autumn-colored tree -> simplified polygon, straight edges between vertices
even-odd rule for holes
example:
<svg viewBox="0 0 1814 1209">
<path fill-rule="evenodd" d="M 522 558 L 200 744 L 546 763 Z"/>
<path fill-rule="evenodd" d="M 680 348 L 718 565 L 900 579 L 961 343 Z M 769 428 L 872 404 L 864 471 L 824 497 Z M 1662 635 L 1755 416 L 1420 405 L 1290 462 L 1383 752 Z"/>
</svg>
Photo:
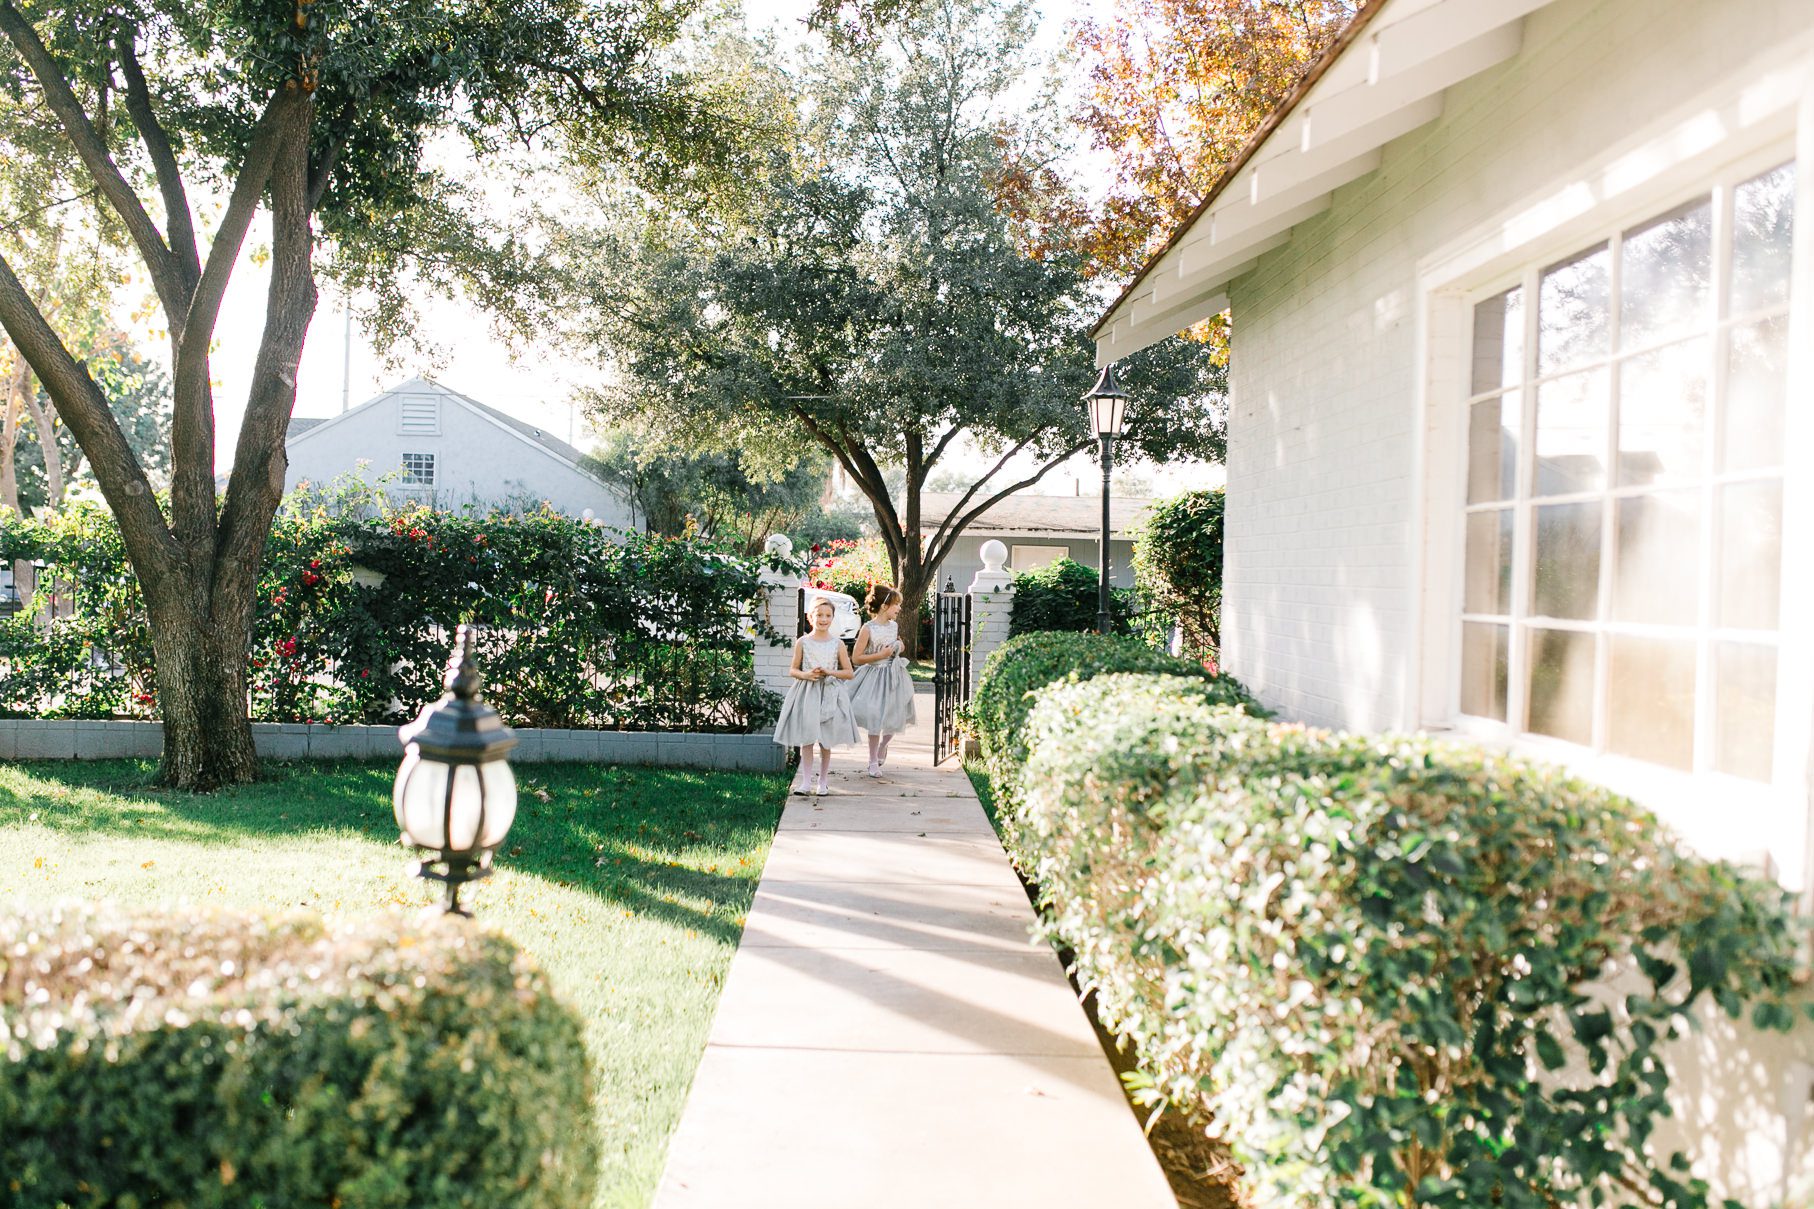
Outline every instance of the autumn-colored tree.
<svg viewBox="0 0 1814 1209">
<path fill-rule="evenodd" d="M 1071 26 L 1071 42 L 1088 74 L 1088 93 L 1077 116 L 1096 148 L 1112 156 L 1112 182 L 1107 196 L 1073 229 L 1097 274 L 1131 275 L 1193 210 L 1259 126 L 1364 4 L 1359 0 L 1116 0 L 1112 14 L 1100 22 L 1084 20 Z"/>
</svg>

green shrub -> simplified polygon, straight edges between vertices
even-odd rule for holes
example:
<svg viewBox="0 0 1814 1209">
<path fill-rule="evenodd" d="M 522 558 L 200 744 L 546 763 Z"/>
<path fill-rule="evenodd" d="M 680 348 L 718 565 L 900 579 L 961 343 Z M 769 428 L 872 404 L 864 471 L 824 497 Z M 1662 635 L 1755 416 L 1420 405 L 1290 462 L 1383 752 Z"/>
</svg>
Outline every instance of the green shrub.
<svg viewBox="0 0 1814 1209">
<path fill-rule="evenodd" d="M 1015 573 L 1013 580 L 1015 593 L 1013 613 L 1010 622 L 1010 635 L 1047 631 L 1094 632 L 1098 624 L 1100 578 L 1097 570 L 1064 557 L 1040 568 Z M 1111 629 L 1117 633 L 1126 633 L 1129 614 L 1128 592 L 1112 589 L 1110 595 Z"/>
<path fill-rule="evenodd" d="M 589 1070 L 578 1019 L 554 999 L 543 975 L 505 939 L 459 920 L 390 918 L 338 927 L 304 915 L 257 919 L 202 913 L 131 917 L 84 905 L 0 920 L 0 1184 L 16 1209 L 164 1204 L 205 1207 L 340 1205 L 362 1209 L 441 1209 L 451 1206 L 575 1209 L 590 1205 L 598 1166 Z"/>
<path fill-rule="evenodd" d="M 523 514 L 495 510 L 441 511 L 355 494 L 327 506 L 300 492 L 287 499 L 265 544 L 248 659 L 253 719 L 284 722 L 402 722 L 439 695 L 451 630 L 464 619 L 479 623 L 489 699 L 513 726 L 749 731 L 773 721 L 780 699 L 756 685 L 746 619 L 760 588 L 761 564 L 708 542 L 609 531 L 544 509 Z M 41 523 L 0 513 L 0 559 L 45 558 L 75 611 L 45 628 L 30 609 L 0 622 L 0 716 L 156 717 L 155 672 L 146 607 L 111 514 L 96 506 L 70 506 Z"/>
<path fill-rule="evenodd" d="M 1025 722 L 1038 690 L 1067 679 L 1084 680 L 1109 673 L 1146 672 L 1190 677 L 1204 683 L 1217 700 L 1260 714 L 1265 713 L 1244 687 L 1232 677 L 1218 675 L 1189 660 L 1176 657 L 1132 639 L 1071 632 L 1040 632 L 1013 637 L 989 656 L 979 674 L 968 717 L 977 734 L 985 766 L 1004 806 L 1013 801 L 1020 767 L 1026 759 Z"/>
<path fill-rule="evenodd" d="M 1219 623 L 1223 561 L 1224 491 L 1218 489 L 1188 492 L 1158 504 L 1149 515 L 1134 545 L 1135 581 L 1151 609 L 1177 620 L 1180 628 L 1183 653 L 1212 664 L 1220 657 Z"/>
<path fill-rule="evenodd" d="M 1193 678 L 1116 674 L 1045 690 L 1027 722 L 1029 750 L 1009 843 L 1040 886 L 1050 932 L 1075 952 L 1079 980 L 1095 990 L 1103 1022 L 1137 1046 L 1147 1102 L 1180 1104 L 1211 1123 L 1241 1160 L 1255 1205 L 1542 1209 L 1589 1202 L 1704 1207 L 1708 1194 L 1680 1157 L 1646 1153 L 1670 1080 L 1659 1050 L 1711 1004 L 1763 1027 L 1788 1028 L 1799 927 L 1780 888 L 1682 852 L 1652 816 L 1623 798 L 1554 770 L 1419 737 L 1360 737 L 1268 723 L 1224 706 L 1214 686 Z"/>
</svg>

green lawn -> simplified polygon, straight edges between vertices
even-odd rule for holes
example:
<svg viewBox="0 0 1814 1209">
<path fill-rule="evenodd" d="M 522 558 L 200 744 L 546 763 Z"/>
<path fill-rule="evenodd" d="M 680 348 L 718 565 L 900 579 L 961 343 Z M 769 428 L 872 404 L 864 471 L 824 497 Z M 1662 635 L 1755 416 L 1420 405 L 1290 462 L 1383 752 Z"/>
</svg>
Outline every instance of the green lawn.
<svg viewBox="0 0 1814 1209">
<path fill-rule="evenodd" d="M 519 812 L 495 875 L 465 896 L 480 919 L 503 929 L 548 970 L 560 994 L 584 1019 L 597 1074 L 603 1159 L 598 1207 L 644 1206 L 654 1188 L 778 819 L 787 781 L 778 776 L 575 765 L 521 766 Z M 435 891 L 407 874 L 407 855 L 397 844 L 389 797 L 395 764 L 269 764 L 269 780 L 235 791 L 199 797 L 149 788 L 153 764 L 120 762 L 0 764 L 0 903 L 42 904 L 60 897 L 105 898 L 132 905 L 192 904 L 347 913 L 429 903 Z"/>
</svg>

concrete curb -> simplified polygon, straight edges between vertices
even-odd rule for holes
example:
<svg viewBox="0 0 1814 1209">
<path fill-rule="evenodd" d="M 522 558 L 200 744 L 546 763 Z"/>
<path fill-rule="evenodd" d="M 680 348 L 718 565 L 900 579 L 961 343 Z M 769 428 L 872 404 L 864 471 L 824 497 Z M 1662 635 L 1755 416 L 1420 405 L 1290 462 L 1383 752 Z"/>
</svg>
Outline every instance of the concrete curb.
<svg viewBox="0 0 1814 1209">
<path fill-rule="evenodd" d="M 783 768 L 786 753 L 768 733 L 728 734 L 517 728 L 519 743 L 511 755 L 512 763 L 581 762 L 772 772 Z M 91 760 L 125 758 L 156 758 L 162 753 L 162 722 L 78 720 L 0 719 L 0 760 Z M 254 738 L 260 756 L 269 759 L 397 759 L 402 754 L 395 726 L 253 723 Z"/>
</svg>

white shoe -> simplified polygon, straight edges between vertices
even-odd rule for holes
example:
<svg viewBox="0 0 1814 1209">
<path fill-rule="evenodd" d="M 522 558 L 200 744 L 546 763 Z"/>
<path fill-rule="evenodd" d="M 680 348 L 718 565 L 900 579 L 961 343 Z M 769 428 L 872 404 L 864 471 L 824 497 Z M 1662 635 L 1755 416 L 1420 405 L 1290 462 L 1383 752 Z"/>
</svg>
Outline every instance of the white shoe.
<svg viewBox="0 0 1814 1209">
<path fill-rule="evenodd" d="M 866 775 L 872 778 L 880 778 L 880 765 L 879 761 L 873 760 L 868 764 Z"/>
<path fill-rule="evenodd" d="M 811 784 L 809 779 L 805 778 L 797 778 L 791 787 L 790 791 L 790 795 L 795 795 L 802 796 L 810 794 L 811 790 Z"/>
<path fill-rule="evenodd" d="M 818 780 L 814 793 L 816 796 L 822 797 L 827 795 L 829 791 L 828 783 L 826 779 L 822 777 Z"/>
</svg>

